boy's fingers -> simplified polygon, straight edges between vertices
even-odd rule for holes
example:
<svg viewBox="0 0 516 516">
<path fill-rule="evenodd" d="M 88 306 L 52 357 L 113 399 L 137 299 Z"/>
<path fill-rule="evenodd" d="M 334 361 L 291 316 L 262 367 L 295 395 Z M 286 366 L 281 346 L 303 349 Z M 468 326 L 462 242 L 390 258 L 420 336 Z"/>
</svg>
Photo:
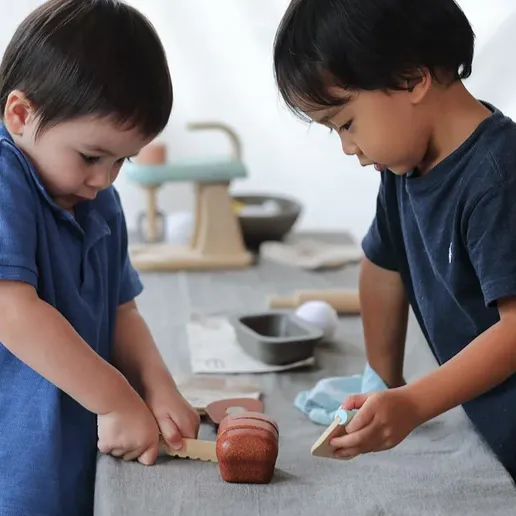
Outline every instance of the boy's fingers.
<svg viewBox="0 0 516 516">
<path fill-rule="evenodd" d="M 158 454 L 158 448 L 155 444 L 142 453 L 139 457 L 138 460 L 141 464 L 146 465 L 152 465 L 156 461 Z"/>
<path fill-rule="evenodd" d="M 373 421 L 374 417 L 374 411 L 366 405 L 362 406 L 358 411 L 351 420 L 346 426 L 346 431 L 350 434 L 354 433 L 358 431 L 367 427 Z"/>
<path fill-rule="evenodd" d="M 334 457 L 340 459 L 347 459 L 349 460 L 356 457 L 361 454 L 360 450 L 356 448 L 350 448 L 352 449 L 344 450 L 338 450 L 334 452 Z"/>
<path fill-rule="evenodd" d="M 358 394 L 354 395 L 348 396 L 342 404 L 342 407 L 347 410 L 360 409 L 367 399 L 368 399 L 369 395 L 365 394 Z"/>
<path fill-rule="evenodd" d="M 160 431 L 166 444 L 173 449 L 177 450 L 181 449 L 183 445 L 182 436 L 176 424 L 167 416 L 165 416 L 157 420 Z"/>
<path fill-rule="evenodd" d="M 136 459 L 140 455 L 139 450 L 135 451 L 132 451 L 124 454 L 122 458 L 123 458 L 124 461 L 132 461 Z"/>
<path fill-rule="evenodd" d="M 340 451 L 347 452 L 354 449 L 358 449 L 362 453 L 370 449 L 374 438 L 374 429 L 367 427 L 359 431 L 335 438 L 330 441 L 330 446 L 336 451 Z"/>
<path fill-rule="evenodd" d="M 186 438 L 190 438 L 194 439 L 198 437 L 199 430 L 200 426 L 200 415 L 196 419 L 192 418 L 187 418 L 186 420 L 180 421 L 175 422 L 177 428 L 181 439 L 183 437 Z"/>
<path fill-rule="evenodd" d="M 110 454 L 113 450 L 113 447 L 104 442 L 100 440 L 99 440 L 97 444 L 97 447 L 100 453 L 106 454 Z"/>
</svg>

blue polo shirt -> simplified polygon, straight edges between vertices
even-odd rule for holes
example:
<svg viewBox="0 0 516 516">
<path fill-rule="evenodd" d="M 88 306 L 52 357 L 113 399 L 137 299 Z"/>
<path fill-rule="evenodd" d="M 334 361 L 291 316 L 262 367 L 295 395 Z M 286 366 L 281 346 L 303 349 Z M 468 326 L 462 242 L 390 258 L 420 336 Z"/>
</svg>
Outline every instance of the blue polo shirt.
<svg viewBox="0 0 516 516">
<path fill-rule="evenodd" d="M 47 194 L 35 170 L 27 158 L 14 144 L 4 127 L 0 123 L 0 279 L 24 281 L 34 286 L 40 298 L 60 312 L 83 338 L 100 356 L 109 362 L 113 338 L 117 307 L 140 293 L 142 286 L 127 257 L 127 236 L 124 216 L 117 192 L 112 187 L 100 193 L 95 200 L 78 205 L 75 218 L 57 206 Z M 93 512 L 93 494 L 95 471 L 97 434 L 96 417 L 15 357 L 0 342 L 0 516 L 90 516 Z M 37 347 L 37 341 L 26 344 Z"/>
<path fill-rule="evenodd" d="M 443 364 L 459 353 L 477 337 L 500 320 L 496 301 L 509 296 L 516 296 L 516 124 L 491 105 L 486 104 L 493 114 L 482 122 L 464 143 L 425 175 L 421 177 L 415 172 L 399 177 L 388 171 L 383 172 L 377 202 L 376 216 L 363 242 L 364 254 L 377 266 L 399 272 L 415 315 L 439 364 Z M 516 374 L 501 385 L 464 405 L 465 411 L 480 433 L 512 476 L 516 479 Z M 475 376 L 476 371 L 464 371 L 464 374 Z"/>
</svg>

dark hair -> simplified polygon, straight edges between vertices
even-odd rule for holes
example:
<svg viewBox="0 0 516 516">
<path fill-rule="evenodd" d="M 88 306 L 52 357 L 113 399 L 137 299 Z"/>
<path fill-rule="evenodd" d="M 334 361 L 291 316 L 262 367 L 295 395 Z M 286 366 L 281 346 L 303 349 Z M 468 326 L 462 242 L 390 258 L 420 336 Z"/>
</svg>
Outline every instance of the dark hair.
<svg viewBox="0 0 516 516">
<path fill-rule="evenodd" d="M 454 0 L 292 0 L 279 26 L 274 43 L 274 71 L 279 90 L 286 103 L 295 113 L 302 114 L 298 103 L 327 107 L 339 105 L 341 100 L 332 96 L 328 88 L 334 85 L 350 91 L 367 90 L 398 90 L 407 88 L 406 81 L 417 79 L 423 68 L 427 68 L 434 79 L 439 80 L 440 71 L 450 75 L 453 81 L 469 77 L 471 73 L 475 36 L 467 18 Z"/>
<path fill-rule="evenodd" d="M 140 12 L 118 0 L 49 0 L 31 13 L 19 26 L 7 48 L 0 66 L 0 108 L 2 117 L 8 96 L 13 90 L 20 89 L 35 107 L 39 120 L 38 132 L 64 121 L 83 116 L 110 117 L 114 122 L 138 128 L 146 137 L 159 134 L 167 124 L 172 107 L 173 95 L 171 80 L 164 49 L 152 25 Z"/>
</svg>

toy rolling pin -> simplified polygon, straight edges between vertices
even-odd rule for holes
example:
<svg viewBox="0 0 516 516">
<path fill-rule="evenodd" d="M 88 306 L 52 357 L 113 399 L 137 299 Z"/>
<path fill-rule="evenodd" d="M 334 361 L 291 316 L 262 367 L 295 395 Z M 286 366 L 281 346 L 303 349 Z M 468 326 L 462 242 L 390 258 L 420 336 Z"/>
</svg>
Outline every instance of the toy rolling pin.
<svg viewBox="0 0 516 516">
<path fill-rule="evenodd" d="M 351 315 L 360 313 L 360 303 L 358 290 L 349 289 L 345 290 L 340 289 L 330 290 L 299 290 L 294 292 L 289 296 L 273 296 L 269 298 L 269 307 L 276 309 L 285 309 L 296 308 L 306 302 L 317 300 L 324 301 L 334 308 L 340 314 Z"/>
</svg>

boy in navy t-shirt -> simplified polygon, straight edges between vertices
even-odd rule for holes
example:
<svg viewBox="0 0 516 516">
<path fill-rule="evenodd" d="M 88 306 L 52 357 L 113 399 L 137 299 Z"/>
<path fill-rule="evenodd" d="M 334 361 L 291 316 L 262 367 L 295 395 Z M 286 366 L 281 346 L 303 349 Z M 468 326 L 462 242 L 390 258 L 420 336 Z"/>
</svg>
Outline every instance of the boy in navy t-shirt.
<svg viewBox="0 0 516 516">
<path fill-rule="evenodd" d="M 161 438 L 172 447 L 182 447 L 182 437 L 197 437 L 199 416 L 179 393 L 133 300 L 143 288 L 128 258 L 126 225 L 120 199 L 112 185 L 126 159 L 135 155 L 166 126 L 171 111 L 172 87 L 165 55 L 155 30 L 138 11 L 116 0 L 52 0 L 42 5 L 22 22 L 5 52 L 0 68 L 0 516 L 84 516 L 92 514 L 96 450 L 149 465 L 155 462 Z"/>
<path fill-rule="evenodd" d="M 343 402 L 347 409 L 360 409 L 348 426 L 349 435 L 332 441 L 337 458 L 390 449 L 399 443 L 416 427 L 451 408 L 462 405 L 471 420 L 514 479 L 516 474 L 516 124 L 491 105 L 474 99 L 462 82 L 471 72 L 475 36 L 465 16 L 453 0 L 293 0 L 283 18 L 275 42 L 275 72 L 279 89 L 288 106 L 295 112 L 337 131 L 345 154 L 356 156 L 362 165 L 373 165 L 381 175 L 375 218 L 363 242 L 364 256 L 359 285 L 368 362 L 391 389 L 384 392 L 353 396 Z M 441 367 L 407 386 L 403 377 L 403 357 L 409 304 L 413 310 Z"/>
</svg>

